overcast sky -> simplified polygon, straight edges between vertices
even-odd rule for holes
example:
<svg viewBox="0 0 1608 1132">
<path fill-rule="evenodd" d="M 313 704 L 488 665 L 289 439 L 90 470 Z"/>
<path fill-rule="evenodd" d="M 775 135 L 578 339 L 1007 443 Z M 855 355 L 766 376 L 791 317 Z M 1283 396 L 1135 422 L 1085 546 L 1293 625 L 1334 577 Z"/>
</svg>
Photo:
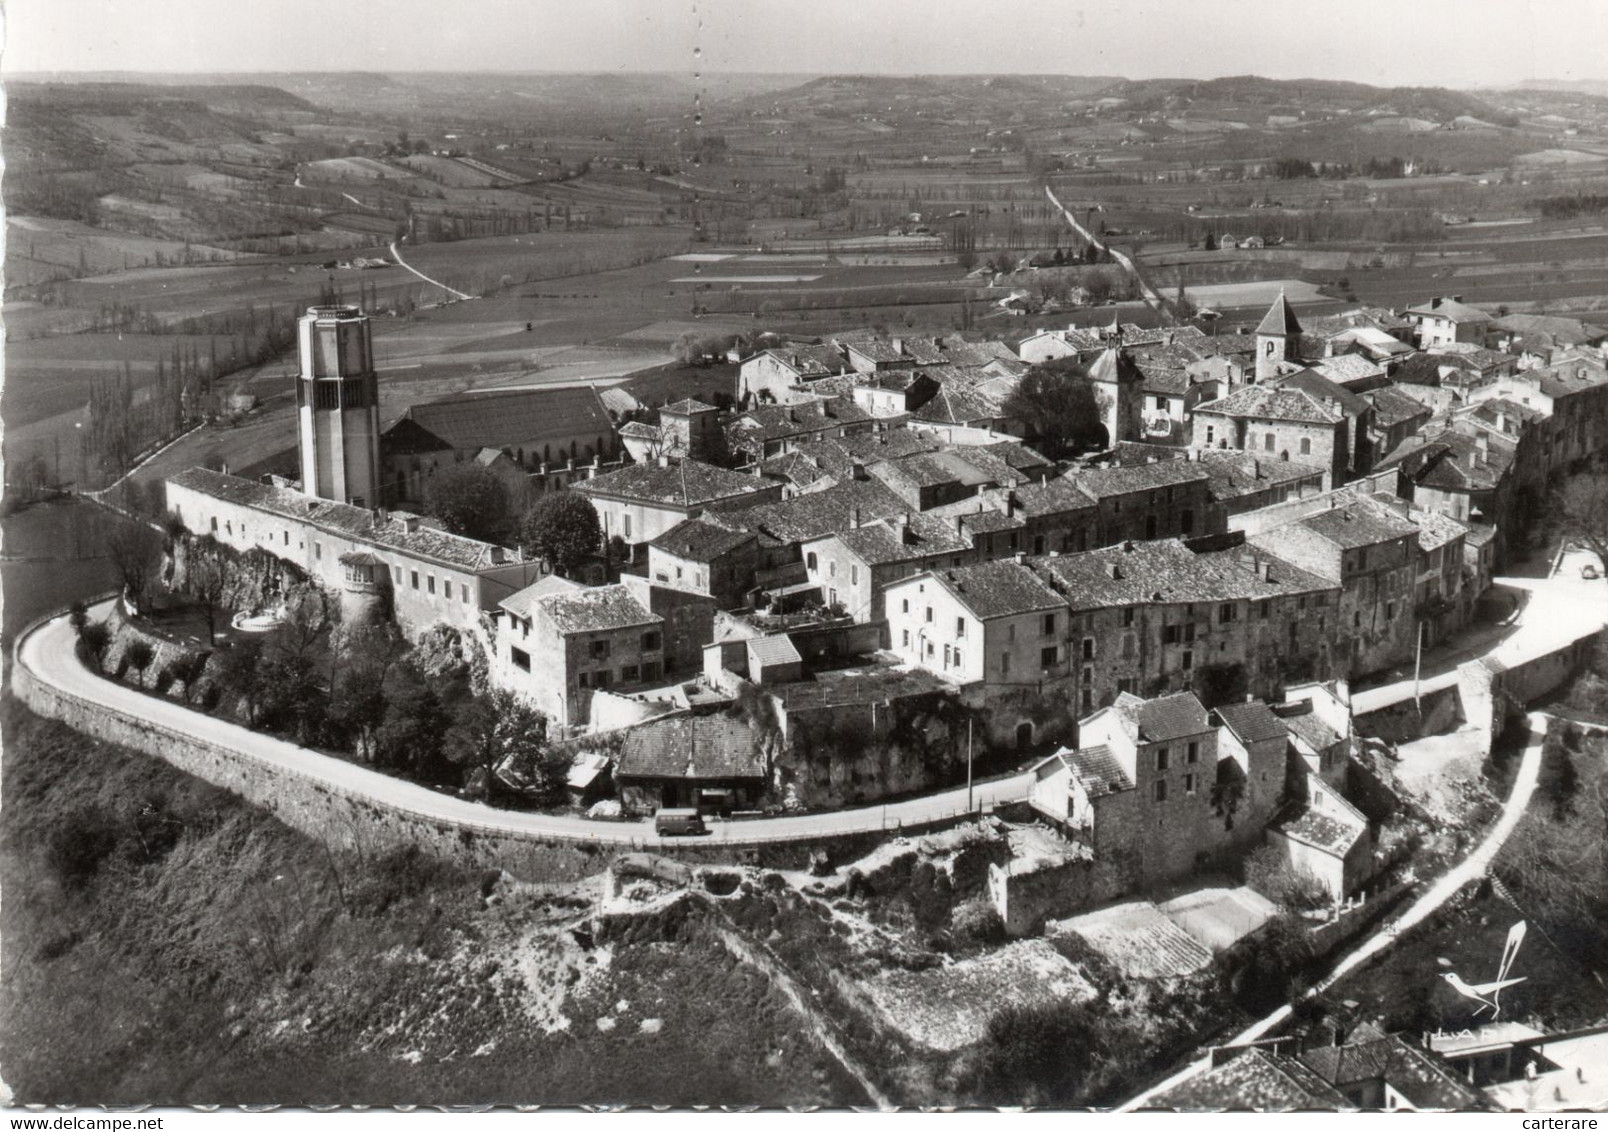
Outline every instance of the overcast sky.
<svg viewBox="0 0 1608 1132">
<path fill-rule="evenodd" d="M 1276 78 L 1333 78 L 1383 84 L 1478 86 L 1527 79 L 1608 79 L 1608 0 L 861 0 L 288 0 L 7 0 L 4 69 L 9 72 L 50 70 L 243 71 L 417 70 L 554 71 L 709 71 L 807 73 L 1037 73 L 1204 77 L 1253 73 Z"/>
</svg>

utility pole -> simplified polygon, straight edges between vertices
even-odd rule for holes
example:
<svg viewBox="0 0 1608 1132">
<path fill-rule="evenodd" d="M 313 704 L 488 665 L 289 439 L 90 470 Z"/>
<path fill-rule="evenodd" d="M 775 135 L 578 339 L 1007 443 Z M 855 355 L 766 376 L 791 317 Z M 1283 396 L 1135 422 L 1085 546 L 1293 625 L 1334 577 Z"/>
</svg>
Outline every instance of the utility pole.
<svg viewBox="0 0 1608 1132">
<path fill-rule="evenodd" d="M 971 812 L 973 803 L 973 721 L 968 717 L 967 768 L 967 811 Z"/>
<path fill-rule="evenodd" d="M 1417 643 L 1415 659 L 1414 695 L 1415 709 L 1421 716 L 1420 692 L 1421 670 L 1423 646 L 1423 623 L 1420 619 L 1418 623 Z"/>
</svg>

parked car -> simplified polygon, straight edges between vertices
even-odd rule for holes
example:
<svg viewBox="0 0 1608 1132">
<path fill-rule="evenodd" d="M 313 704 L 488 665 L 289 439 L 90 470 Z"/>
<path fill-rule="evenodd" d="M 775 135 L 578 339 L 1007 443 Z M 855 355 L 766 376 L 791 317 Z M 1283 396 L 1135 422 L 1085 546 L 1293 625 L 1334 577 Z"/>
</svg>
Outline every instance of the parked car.
<svg viewBox="0 0 1608 1132">
<path fill-rule="evenodd" d="M 708 833 L 697 808 L 662 808 L 655 813 L 655 831 L 660 836 L 699 835 Z"/>
<path fill-rule="evenodd" d="M 1586 563 L 1581 568 L 1581 578 L 1588 580 L 1594 580 L 1602 577 L 1602 573 L 1596 565 L 1591 563 Z"/>
</svg>

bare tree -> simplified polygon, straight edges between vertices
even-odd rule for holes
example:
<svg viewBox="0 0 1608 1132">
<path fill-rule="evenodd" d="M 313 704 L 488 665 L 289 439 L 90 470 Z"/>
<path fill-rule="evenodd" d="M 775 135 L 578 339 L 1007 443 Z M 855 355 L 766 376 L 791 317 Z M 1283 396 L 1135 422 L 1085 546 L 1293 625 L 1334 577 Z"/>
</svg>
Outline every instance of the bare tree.
<svg viewBox="0 0 1608 1132">
<path fill-rule="evenodd" d="M 1598 555 L 1603 564 L 1608 564 L 1608 473 L 1592 472 L 1569 478 L 1554 490 L 1551 497 L 1551 510 L 1555 521 L 1565 536 L 1583 543 Z"/>
<path fill-rule="evenodd" d="M 192 553 L 186 571 L 186 590 L 200 608 L 207 625 L 210 646 L 216 646 L 216 629 L 219 613 L 225 611 L 224 601 L 228 590 L 227 573 L 220 561 L 212 554 Z"/>
</svg>

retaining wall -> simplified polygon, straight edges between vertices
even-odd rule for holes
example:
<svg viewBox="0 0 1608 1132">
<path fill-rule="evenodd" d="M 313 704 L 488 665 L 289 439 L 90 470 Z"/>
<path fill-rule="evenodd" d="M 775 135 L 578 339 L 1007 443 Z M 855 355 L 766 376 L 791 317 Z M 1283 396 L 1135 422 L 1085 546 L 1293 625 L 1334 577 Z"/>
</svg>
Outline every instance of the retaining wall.
<svg viewBox="0 0 1608 1132">
<path fill-rule="evenodd" d="M 627 841 L 607 841 L 558 833 L 526 833 L 425 815 L 316 778 L 301 769 L 126 714 L 45 683 L 17 660 L 12 665 L 12 691 L 39 716 L 60 720 L 81 733 L 158 757 L 184 772 L 225 789 L 270 812 L 288 826 L 329 845 L 367 854 L 412 844 L 436 857 L 475 867 L 502 868 L 528 879 L 568 880 L 600 872 L 621 855 L 647 850 L 693 863 L 738 863 L 787 868 L 806 867 L 811 849 L 827 847 L 833 860 L 849 860 L 887 838 L 953 825 L 962 818 L 950 817 L 881 832 L 860 831 L 841 835 L 802 832 L 795 838 L 743 842 L 738 831 L 720 842 L 662 841 L 653 835 Z M 26 628 L 17 638 L 20 644 L 48 618 Z"/>
</svg>

